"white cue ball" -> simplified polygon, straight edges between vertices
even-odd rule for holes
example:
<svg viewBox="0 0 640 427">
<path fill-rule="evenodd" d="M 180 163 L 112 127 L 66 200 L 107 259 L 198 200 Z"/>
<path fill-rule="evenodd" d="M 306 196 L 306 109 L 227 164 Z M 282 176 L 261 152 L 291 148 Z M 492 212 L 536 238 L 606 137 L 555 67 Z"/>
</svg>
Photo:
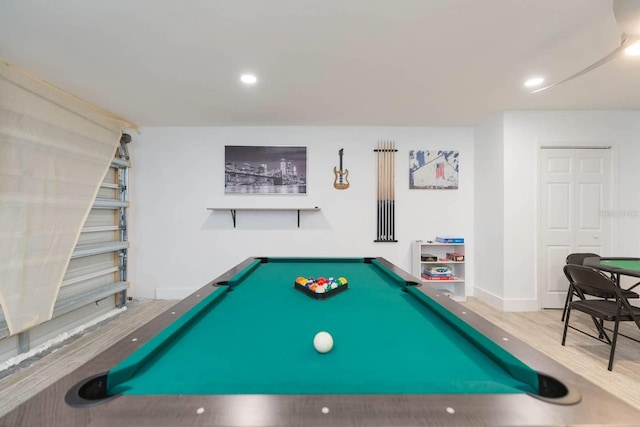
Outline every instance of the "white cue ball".
<svg viewBox="0 0 640 427">
<path fill-rule="evenodd" d="M 314 347 L 319 353 L 326 353 L 330 351 L 333 347 L 333 337 L 328 333 L 323 331 L 316 334 L 313 341 Z"/>
</svg>

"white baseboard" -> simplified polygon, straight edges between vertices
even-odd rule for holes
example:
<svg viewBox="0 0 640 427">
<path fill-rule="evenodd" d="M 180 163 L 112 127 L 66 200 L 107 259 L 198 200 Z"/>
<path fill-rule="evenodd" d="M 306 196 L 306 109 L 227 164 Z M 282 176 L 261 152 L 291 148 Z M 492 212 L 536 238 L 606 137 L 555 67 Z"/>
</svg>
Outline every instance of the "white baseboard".
<svg viewBox="0 0 640 427">
<path fill-rule="evenodd" d="M 474 287 L 474 297 L 475 297 L 485 302 L 495 308 L 503 311 L 503 300 L 499 297 L 494 294 L 483 289 L 482 288 Z"/>
<path fill-rule="evenodd" d="M 537 299 L 505 299 L 481 288 L 474 287 L 474 296 L 480 299 L 495 308 L 507 312 L 517 312 L 538 311 L 539 307 Z"/>
</svg>

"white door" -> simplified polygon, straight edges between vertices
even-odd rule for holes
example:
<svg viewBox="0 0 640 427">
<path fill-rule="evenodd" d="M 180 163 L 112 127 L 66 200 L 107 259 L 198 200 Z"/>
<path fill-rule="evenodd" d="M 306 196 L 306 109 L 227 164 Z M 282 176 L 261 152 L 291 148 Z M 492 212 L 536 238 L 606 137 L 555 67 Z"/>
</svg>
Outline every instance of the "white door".
<svg viewBox="0 0 640 427">
<path fill-rule="evenodd" d="M 567 290 L 567 281 L 562 270 L 568 254 L 575 252 L 592 252 L 604 256 L 610 254 L 611 234 L 609 216 L 602 214 L 610 209 L 611 203 L 610 149 L 604 148 L 585 149 L 555 148 L 541 148 L 539 168 L 539 198 L 540 202 L 537 269 L 540 308 L 563 308 Z"/>
</svg>

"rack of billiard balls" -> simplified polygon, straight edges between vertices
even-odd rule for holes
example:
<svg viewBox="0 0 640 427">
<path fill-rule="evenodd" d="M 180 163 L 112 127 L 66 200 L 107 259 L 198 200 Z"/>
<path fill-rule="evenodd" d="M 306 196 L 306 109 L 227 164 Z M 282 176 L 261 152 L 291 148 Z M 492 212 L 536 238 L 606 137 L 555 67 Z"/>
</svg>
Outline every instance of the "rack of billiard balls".
<svg viewBox="0 0 640 427">
<path fill-rule="evenodd" d="M 294 288 L 304 293 L 310 297 L 316 299 L 325 299 L 347 290 L 348 286 L 348 282 L 346 278 L 342 277 L 335 279 L 332 277 L 326 278 L 322 277 L 316 278 L 311 277 L 307 278 L 303 277 L 298 277 L 295 281 Z"/>
</svg>

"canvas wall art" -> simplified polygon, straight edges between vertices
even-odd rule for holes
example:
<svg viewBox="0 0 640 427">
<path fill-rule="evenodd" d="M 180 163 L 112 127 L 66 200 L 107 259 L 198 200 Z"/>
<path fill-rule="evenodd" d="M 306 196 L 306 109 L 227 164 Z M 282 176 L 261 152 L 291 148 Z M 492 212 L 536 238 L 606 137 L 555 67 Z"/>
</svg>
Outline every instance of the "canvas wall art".
<svg viewBox="0 0 640 427">
<path fill-rule="evenodd" d="M 280 195 L 293 194 L 306 194 L 307 190 L 307 165 L 307 148 L 298 146 L 225 146 L 225 194 L 276 194 Z"/>
<path fill-rule="evenodd" d="M 459 151 L 430 150 L 411 150 L 409 153 L 409 183 L 410 189 L 458 189 L 459 161 Z"/>
</svg>

